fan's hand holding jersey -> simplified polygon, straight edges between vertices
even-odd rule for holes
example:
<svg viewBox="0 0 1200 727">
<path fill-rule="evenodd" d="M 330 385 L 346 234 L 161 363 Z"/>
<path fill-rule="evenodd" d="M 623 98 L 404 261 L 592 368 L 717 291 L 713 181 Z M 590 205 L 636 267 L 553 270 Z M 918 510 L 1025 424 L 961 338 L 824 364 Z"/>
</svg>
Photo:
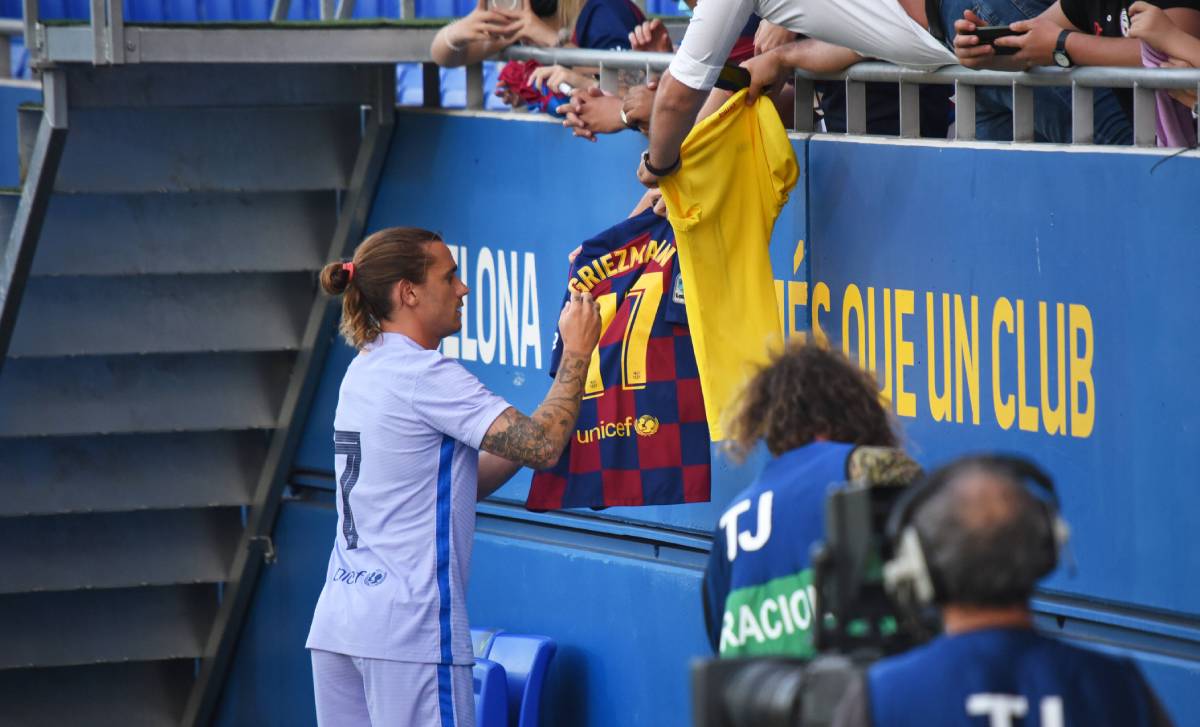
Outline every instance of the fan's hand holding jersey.
<svg viewBox="0 0 1200 727">
<path fill-rule="evenodd" d="M 800 658 L 813 656 L 814 601 L 813 574 L 809 555 L 812 544 L 824 539 L 825 500 L 831 485 L 846 481 L 847 461 L 855 445 L 829 442 L 815 442 L 785 453 L 768 462 L 755 482 L 732 500 L 732 504 L 720 517 L 703 583 L 705 615 L 711 646 L 722 657 L 781 655 Z"/>
<path fill-rule="evenodd" d="M 510 405 L 489 391 L 458 363 L 397 333 L 384 333 L 352 361 L 340 387 L 334 434 L 338 528 L 324 586 L 316 608 L 306 647 L 354 656 L 420 663 L 470 665 L 473 661 L 465 599 L 475 520 L 478 448 L 491 423 Z"/>
<path fill-rule="evenodd" d="M 682 168 L 659 182 L 678 241 L 680 266 L 688 295 L 688 316 L 713 440 L 722 440 L 721 417 L 751 374 L 768 361 L 769 346 L 779 339 L 781 328 L 768 247 L 774 224 L 799 176 L 793 149 L 772 102 L 766 96 L 747 107 L 744 90 L 733 96 L 715 113 L 696 124 L 680 149 Z"/>
<path fill-rule="evenodd" d="M 1023 628 L 997 628 L 944 636 L 914 650 L 878 662 L 868 670 L 865 699 L 860 684 L 846 696 L 858 709 L 839 708 L 839 724 L 882 727 L 925 727 L 929 725 L 960 727 L 1147 727 L 1170 724 L 1133 662 L 1086 650 Z"/>
<path fill-rule="evenodd" d="M 577 424 L 569 445 L 553 469 L 535 473 L 526 505 L 531 510 L 632 505 L 657 505 L 708 501 L 710 494 L 710 439 L 677 265 L 673 231 L 667 221 L 648 210 L 586 241 L 572 266 L 569 288 L 592 293 L 601 309 L 602 333 L 590 364 Z M 550 370 L 554 375 L 562 353 L 561 341 L 556 342 Z"/>
</svg>

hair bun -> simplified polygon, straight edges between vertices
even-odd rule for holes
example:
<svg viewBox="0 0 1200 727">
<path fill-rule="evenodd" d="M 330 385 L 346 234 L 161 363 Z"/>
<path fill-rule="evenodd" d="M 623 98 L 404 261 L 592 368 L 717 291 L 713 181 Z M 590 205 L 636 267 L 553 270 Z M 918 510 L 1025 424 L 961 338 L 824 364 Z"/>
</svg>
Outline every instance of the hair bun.
<svg viewBox="0 0 1200 727">
<path fill-rule="evenodd" d="M 327 294 L 336 296 L 344 293 L 350 283 L 351 275 L 342 262 L 333 262 L 326 265 L 322 270 L 320 276 L 320 283 L 322 288 Z"/>
</svg>

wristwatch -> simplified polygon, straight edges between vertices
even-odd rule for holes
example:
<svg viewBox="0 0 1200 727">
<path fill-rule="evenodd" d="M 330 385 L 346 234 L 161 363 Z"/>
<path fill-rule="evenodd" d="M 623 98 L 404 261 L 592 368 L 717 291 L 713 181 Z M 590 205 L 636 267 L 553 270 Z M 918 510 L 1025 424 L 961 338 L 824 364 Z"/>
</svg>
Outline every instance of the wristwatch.
<svg viewBox="0 0 1200 727">
<path fill-rule="evenodd" d="M 1052 55 L 1055 64 L 1063 68 L 1067 68 L 1072 67 L 1073 63 L 1066 49 L 1066 39 L 1073 31 L 1064 28 L 1060 33 L 1057 40 L 1056 47 Z"/>
</svg>

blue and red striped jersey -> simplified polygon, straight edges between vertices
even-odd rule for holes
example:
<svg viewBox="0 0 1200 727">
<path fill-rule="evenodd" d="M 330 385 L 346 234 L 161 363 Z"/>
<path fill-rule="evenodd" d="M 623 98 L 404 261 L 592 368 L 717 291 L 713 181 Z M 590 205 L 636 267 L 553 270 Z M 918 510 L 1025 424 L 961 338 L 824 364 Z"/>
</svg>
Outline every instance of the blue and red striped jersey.
<svg viewBox="0 0 1200 727">
<path fill-rule="evenodd" d="M 590 365 L 580 413 L 572 440 L 554 467 L 534 474 L 526 508 L 539 511 L 563 508 L 656 505 L 709 501 L 710 495 L 710 440 L 694 351 L 689 331 L 673 231 L 667 221 L 648 210 L 587 240 L 571 268 L 569 288 L 592 293 L 601 307 L 602 333 Z M 551 361 L 551 376 L 555 375 L 562 352 L 561 341 L 556 340 Z"/>
</svg>

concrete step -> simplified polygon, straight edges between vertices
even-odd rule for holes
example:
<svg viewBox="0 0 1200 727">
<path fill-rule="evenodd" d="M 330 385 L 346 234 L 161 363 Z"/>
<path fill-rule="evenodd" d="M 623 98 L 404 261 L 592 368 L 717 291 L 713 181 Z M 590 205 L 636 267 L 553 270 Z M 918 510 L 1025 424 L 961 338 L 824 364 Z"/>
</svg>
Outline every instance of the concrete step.
<svg viewBox="0 0 1200 727">
<path fill-rule="evenodd" d="M 54 191 L 73 193 L 148 193 L 210 191 L 248 192 L 346 189 L 361 135 L 361 109 L 349 106 L 321 107 L 291 107 L 121 108 L 76 109 L 71 112 L 69 133 L 55 181 Z M 20 112 L 22 170 L 26 168 L 33 145 L 26 141 L 39 120 L 41 109 L 23 108 Z"/>
<path fill-rule="evenodd" d="M 52 195 L 32 268 L 33 276 L 315 271 L 324 266 L 336 223 L 339 197 L 335 191 L 306 192 Z M 0 195 L 0 211 L 9 203 L 15 213 L 16 203 Z"/>
<path fill-rule="evenodd" d="M 9 351 L 10 358 L 247 351 L 296 351 L 300 346 L 316 289 L 315 276 L 310 273 L 163 276 L 30 278 Z"/>
<path fill-rule="evenodd" d="M 268 432 L 259 431 L 240 432 L 197 432 L 193 433 L 0 439 L 0 490 L 6 494 L 0 501 L 0 517 L 100 512 L 119 512 L 199 507 L 240 506 L 248 504 L 269 446 Z"/>
<path fill-rule="evenodd" d="M 112 662 L 200 658 L 203 654 L 206 640 L 218 606 L 218 587 L 214 585 L 187 585 L 78 592 L 55 592 L 3 595 L 0 599 L 0 669 L 68 666 Z"/>
<path fill-rule="evenodd" d="M 181 718 L 188 693 L 194 680 L 194 661 L 190 659 L 175 660 L 0 671 L 0 704 L 4 705 L 4 724 L 10 727 L 60 727 L 85 724 L 89 727 L 177 727 Z"/>
<path fill-rule="evenodd" d="M 9 359 L 0 378 L 0 437 L 194 431 L 265 429 L 277 426 L 280 409 L 295 357 L 289 353 L 229 354 L 88 357 L 67 359 Z"/>
<path fill-rule="evenodd" d="M 0 551 L 6 554 L 0 561 L 0 594 L 204 583 L 228 581 L 234 553 L 243 528 L 240 508 L 225 508 L 9 518 L 0 521 Z"/>
</svg>

